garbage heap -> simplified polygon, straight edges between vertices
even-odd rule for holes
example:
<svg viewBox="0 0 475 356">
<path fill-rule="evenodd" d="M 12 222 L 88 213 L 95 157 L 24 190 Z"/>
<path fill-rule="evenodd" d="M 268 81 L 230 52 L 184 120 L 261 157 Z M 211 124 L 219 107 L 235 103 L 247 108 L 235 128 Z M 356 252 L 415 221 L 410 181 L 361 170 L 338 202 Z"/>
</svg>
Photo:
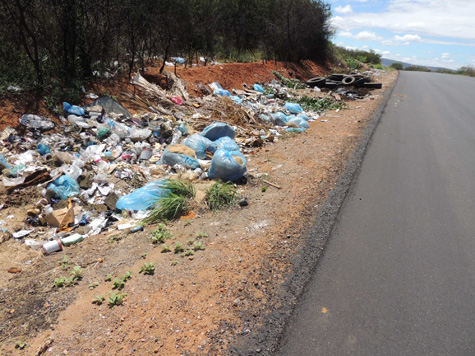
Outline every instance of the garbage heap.
<svg viewBox="0 0 475 356">
<path fill-rule="evenodd" d="M 51 253 L 108 229 L 134 229 L 154 205 L 159 204 L 163 191 L 159 182 L 173 174 L 180 173 L 182 179 L 238 181 L 245 175 L 250 154 L 257 147 L 277 140 L 284 131 L 304 132 L 309 126 L 308 122 L 318 119 L 322 112 L 306 111 L 294 101 L 286 86 L 275 80 L 265 87 L 258 84 L 229 92 L 216 83 L 208 85 L 214 94 L 190 101 L 183 83 L 175 79 L 173 92 L 167 92 L 137 74 L 131 82 L 142 91 L 131 99 L 142 106 L 144 113 L 133 115 L 119 103 L 108 97 L 99 98 L 84 107 L 63 103 L 64 117 L 60 117 L 61 125 L 48 118 L 30 114 L 19 117 L 20 131 L 7 127 L 0 136 L 3 148 L 0 155 L 0 167 L 2 171 L 2 181 L 7 194 L 33 187 L 41 192 L 41 197 L 28 212 L 22 227 L 11 232 L 6 221 L 0 221 L 1 231 L 4 240 L 11 236 L 35 249 L 43 248 L 45 253 Z M 316 94 L 317 89 L 308 89 Z"/>
</svg>

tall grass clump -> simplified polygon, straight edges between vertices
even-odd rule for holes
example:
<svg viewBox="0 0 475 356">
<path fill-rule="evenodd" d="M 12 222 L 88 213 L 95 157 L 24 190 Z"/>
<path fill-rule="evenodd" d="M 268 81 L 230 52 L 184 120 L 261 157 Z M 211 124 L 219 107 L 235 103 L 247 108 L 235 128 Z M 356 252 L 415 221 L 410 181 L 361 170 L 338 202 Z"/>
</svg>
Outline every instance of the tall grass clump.
<svg viewBox="0 0 475 356">
<path fill-rule="evenodd" d="M 167 196 L 161 198 L 155 202 L 155 207 L 143 221 L 144 223 L 149 224 L 159 221 L 164 221 L 173 220 L 189 212 L 191 208 L 189 200 L 195 198 L 195 189 L 191 183 L 178 180 L 170 180 L 165 181 L 164 189 L 168 189 L 171 193 Z"/>
<path fill-rule="evenodd" d="M 208 206 L 211 210 L 218 210 L 225 206 L 232 204 L 237 198 L 237 189 L 233 184 L 229 182 L 225 183 L 221 181 L 218 181 L 207 191 L 205 199 Z"/>
</svg>

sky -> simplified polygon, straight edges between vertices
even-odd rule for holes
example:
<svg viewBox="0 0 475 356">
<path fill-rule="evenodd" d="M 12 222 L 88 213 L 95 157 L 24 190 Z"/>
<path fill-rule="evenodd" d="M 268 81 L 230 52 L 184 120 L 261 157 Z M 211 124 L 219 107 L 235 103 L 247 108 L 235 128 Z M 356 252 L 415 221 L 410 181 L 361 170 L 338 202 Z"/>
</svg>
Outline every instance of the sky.
<svg viewBox="0 0 475 356">
<path fill-rule="evenodd" d="M 475 0 L 325 0 L 332 5 L 331 25 L 335 33 L 332 40 L 337 46 L 353 49 L 373 50 L 386 58 L 419 65 L 441 67 L 455 69 L 469 65 L 475 66 Z"/>
</svg>

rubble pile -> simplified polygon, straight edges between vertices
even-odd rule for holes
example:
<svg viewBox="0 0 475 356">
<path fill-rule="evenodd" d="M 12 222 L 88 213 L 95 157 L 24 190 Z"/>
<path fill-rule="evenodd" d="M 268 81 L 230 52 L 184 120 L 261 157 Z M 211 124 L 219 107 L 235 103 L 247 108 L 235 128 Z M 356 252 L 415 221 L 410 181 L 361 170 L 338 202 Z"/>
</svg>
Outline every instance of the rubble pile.
<svg viewBox="0 0 475 356">
<path fill-rule="evenodd" d="M 59 117 L 61 124 L 55 124 L 51 119 L 31 114 L 20 116 L 19 122 L 26 135 L 8 126 L 1 134 L 0 166 L 6 195 L 18 192 L 37 192 L 29 198 L 34 199 L 34 208 L 27 210 L 25 219 L 12 230 L 8 222 L 0 220 L 0 243 L 12 237 L 35 249 L 42 249 L 46 253 L 51 253 L 108 229 L 137 231 L 136 226 L 147 216 L 148 212 L 166 194 L 160 181 L 177 175 L 190 181 L 212 179 L 237 182 L 245 175 L 253 149 L 277 140 L 285 132 L 304 132 L 309 126 L 308 122 L 316 120 L 322 115 L 328 103 L 342 107 L 341 98 L 322 94 L 317 87 L 309 88 L 301 83 L 300 89 L 288 88 L 283 81 L 274 80 L 265 86 L 255 83 L 252 88 L 244 84 L 244 89 L 225 90 L 217 82 L 208 85 L 213 94 L 190 100 L 184 82 L 169 72 L 170 90 L 165 90 L 149 82 L 138 73 L 131 80 L 138 92 L 127 97 L 143 113 L 133 115 L 119 103 L 108 97 L 102 97 L 84 106 L 63 103 L 64 116 Z M 9 207 L 7 199 L 0 209 Z"/>
</svg>

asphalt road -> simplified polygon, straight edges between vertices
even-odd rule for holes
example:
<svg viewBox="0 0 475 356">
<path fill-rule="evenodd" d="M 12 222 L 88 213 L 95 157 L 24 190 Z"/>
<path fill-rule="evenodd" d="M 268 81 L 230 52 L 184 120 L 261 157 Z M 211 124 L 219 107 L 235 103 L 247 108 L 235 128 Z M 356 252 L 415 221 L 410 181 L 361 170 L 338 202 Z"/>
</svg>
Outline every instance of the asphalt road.
<svg viewBox="0 0 475 356">
<path fill-rule="evenodd" d="M 404 355 L 475 356 L 475 78 L 428 73 L 401 72 L 400 76 L 367 152 L 357 179 L 345 203 L 323 256 L 288 326 L 278 355 L 319 356 L 379 356 Z"/>
</svg>

